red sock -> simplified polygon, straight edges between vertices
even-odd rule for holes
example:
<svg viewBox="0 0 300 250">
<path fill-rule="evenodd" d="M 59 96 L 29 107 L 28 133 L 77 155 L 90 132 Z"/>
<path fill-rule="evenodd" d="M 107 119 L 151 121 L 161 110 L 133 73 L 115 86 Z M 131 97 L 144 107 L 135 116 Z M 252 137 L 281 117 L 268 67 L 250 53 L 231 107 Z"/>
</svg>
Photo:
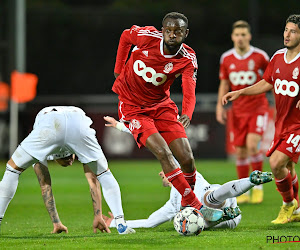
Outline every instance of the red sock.
<svg viewBox="0 0 300 250">
<path fill-rule="evenodd" d="M 294 198 L 296 199 L 298 203 L 298 208 L 299 206 L 299 198 L 298 193 L 299 185 L 298 181 L 297 174 L 293 177 L 292 178 L 292 182 L 294 194 Z"/>
<path fill-rule="evenodd" d="M 240 179 L 249 177 L 249 164 L 248 159 L 237 159 L 236 162 L 236 166 L 238 178 Z"/>
<path fill-rule="evenodd" d="M 202 204 L 195 195 L 190 186 L 184 177 L 182 172 L 180 168 L 178 168 L 168 173 L 164 173 L 167 178 L 182 196 L 182 200 L 181 202 L 182 206 L 186 206 L 189 205 L 196 208 L 196 209 L 200 209 L 202 205 Z"/>
<path fill-rule="evenodd" d="M 294 198 L 294 193 L 292 183 L 292 177 L 289 171 L 288 174 L 285 178 L 279 180 L 275 178 L 275 182 L 278 190 L 283 198 L 283 201 L 287 203 L 290 202 L 292 202 Z"/>
<path fill-rule="evenodd" d="M 189 184 L 193 191 L 194 189 L 196 178 L 196 168 L 193 172 L 189 173 L 183 173 L 184 177 Z"/>
<path fill-rule="evenodd" d="M 250 158 L 252 169 L 252 171 L 257 170 L 262 171 L 263 167 L 263 155 L 262 153 L 258 153 L 258 154 L 251 156 Z"/>
</svg>

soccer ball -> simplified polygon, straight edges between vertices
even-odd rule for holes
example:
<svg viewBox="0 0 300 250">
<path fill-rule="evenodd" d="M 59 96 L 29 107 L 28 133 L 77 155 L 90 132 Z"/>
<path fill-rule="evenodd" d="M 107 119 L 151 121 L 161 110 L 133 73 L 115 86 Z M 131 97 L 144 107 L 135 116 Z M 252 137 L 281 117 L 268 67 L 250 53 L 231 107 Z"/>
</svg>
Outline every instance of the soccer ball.
<svg viewBox="0 0 300 250">
<path fill-rule="evenodd" d="M 205 222 L 203 216 L 200 211 L 192 207 L 187 207 L 182 210 L 178 212 L 174 218 L 174 222 L 173 220 L 175 230 L 181 235 L 187 236 L 196 235 L 200 234 L 204 228 Z"/>
</svg>

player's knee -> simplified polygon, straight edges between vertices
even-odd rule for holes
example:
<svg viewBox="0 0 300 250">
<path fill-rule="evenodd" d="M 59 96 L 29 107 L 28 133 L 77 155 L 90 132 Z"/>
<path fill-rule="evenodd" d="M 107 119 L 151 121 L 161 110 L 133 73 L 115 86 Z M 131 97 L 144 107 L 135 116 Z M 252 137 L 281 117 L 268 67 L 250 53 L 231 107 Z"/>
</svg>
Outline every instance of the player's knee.
<svg viewBox="0 0 300 250">
<path fill-rule="evenodd" d="M 172 157 L 172 153 L 169 148 L 165 147 L 160 147 L 156 148 L 154 153 L 158 160 L 161 161 L 170 159 Z"/>
<path fill-rule="evenodd" d="M 273 157 L 271 156 L 269 161 L 270 165 L 270 167 L 274 176 L 276 176 L 281 172 L 284 167 L 284 166 L 283 162 L 279 159 L 275 157 Z"/>
<path fill-rule="evenodd" d="M 188 155 L 186 156 L 182 159 L 180 159 L 180 164 L 183 171 L 188 172 L 189 170 L 193 170 L 194 168 L 194 159 L 193 155 Z"/>
</svg>

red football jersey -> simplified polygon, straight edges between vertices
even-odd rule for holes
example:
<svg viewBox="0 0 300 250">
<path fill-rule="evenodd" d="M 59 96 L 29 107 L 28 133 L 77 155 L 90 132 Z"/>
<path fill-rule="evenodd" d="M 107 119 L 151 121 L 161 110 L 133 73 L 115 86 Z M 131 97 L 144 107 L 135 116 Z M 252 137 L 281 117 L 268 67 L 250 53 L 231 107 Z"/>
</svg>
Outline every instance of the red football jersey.
<svg viewBox="0 0 300 250">
<path fill-rule="evenodd" d="M 219 76 L 220 80 L 229 80 L 231 90 L 233 91 L 245 88 L 256 83 L 262 79 L 262 75 L 268 64 L 269 58 L 267 54 L 262 50 L 251 46 L 249 52 L 242 56 L 238 54 L 234 48 L 233 48 L 222 54 L 220 61 L 220 69 Z M 239 115 L 253 113 L 261 112 L 265 112 L 268 107 L 268 102 L 265 93 L 258 95 L 254 96 L 242 96 L 233 102 L 233 111 Z"/>
<path fill-rule="evenodd" d="M 299 100 L 299 93 L 300 77 L 299 73 L 300 65 L 300 53 L 291 61 L 287 63 L 286 57 L 287 49 L 281 49 L 276 52 L 271 59 L 269 64 L 264 74 L 263 78 L 269 83 L 273 85 L 275 96 L 276 108 L 277 112 L 275 124 L 275 138 L 281 138 L 287 135 L 292 131 L 299 130 L 300 128 L 300 111 L 296 107 L 296 105 Z"/>
<path fill-rule="evenodd" d="M 182 114 L 187 114 L 191 120 L 194 109 L 196 100 L 195 93 L 196 82 L 197 62 L 195 53 L 187 44 L 182 44 L 180 48 L 175 55 L 165 55 L 163 51 L 163 37 L 162 33 L 152 26 L 140 27 L 135 25 L 122 33 L 119 44 L 115 66 L 115 72 L 120 73 L 119 77 L 115 80 L 112 90 L 119 95 L 119 99 L 124 102 L 132 105 L 136 105 L 146 107 L 152 107 L 159 104 L 171 102 L 170 97 L 170 87 L 176 78 L 182 75 L 182 90 L 183 94 L 182 109 Z M 129 52 L 132 45 L 135 45 L 127 62 L 126 61 Z"/>
</svg>

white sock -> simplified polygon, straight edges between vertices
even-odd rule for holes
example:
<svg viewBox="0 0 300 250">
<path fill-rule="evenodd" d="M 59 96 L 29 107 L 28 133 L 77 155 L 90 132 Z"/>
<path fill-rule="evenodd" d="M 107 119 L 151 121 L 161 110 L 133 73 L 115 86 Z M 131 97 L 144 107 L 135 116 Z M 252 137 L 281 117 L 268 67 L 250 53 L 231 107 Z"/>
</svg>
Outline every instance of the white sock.
<svg viewBox="0 0 300 250">
<path fill-rule="evenodd" d="M 117 222 L 117 218 L 121 218 L 119 219 L 124 222 L 121 224 L 125 224 L 124 217 L 123 208 L 122 210 L 121 194 L 118 182 L 117 182 L 112 173 L 109 170 L 104 173 L 98 176 L 97 177 L 102 187 L 103 197 L 104 195 L 105 200 L 114 216 L 116 218 L 116 222 Z"/>
<path fill-rule="evenodd" d="M 13 168 L 9 165 L 7 164 L 6 170 L 0 183 L 0 225 L 2 220 L 4 216 L 5 212 L 17 189 L 19 177 L 21 173 L 21 172 Z"/>
<path fill-rule="evenodd" d="M 220 187 L 209 194 L 206 198 L 207 202 L 211 204 L 220 204 L 224 201 L 229 198 L 237 197 L 246 192 L 254 186 L 256 186 L 254 184 L 250 182 L 249 178 L 244 178 L 242 179 L 236 180 L 228 182 L 224 184 Z"/>
</svg>

